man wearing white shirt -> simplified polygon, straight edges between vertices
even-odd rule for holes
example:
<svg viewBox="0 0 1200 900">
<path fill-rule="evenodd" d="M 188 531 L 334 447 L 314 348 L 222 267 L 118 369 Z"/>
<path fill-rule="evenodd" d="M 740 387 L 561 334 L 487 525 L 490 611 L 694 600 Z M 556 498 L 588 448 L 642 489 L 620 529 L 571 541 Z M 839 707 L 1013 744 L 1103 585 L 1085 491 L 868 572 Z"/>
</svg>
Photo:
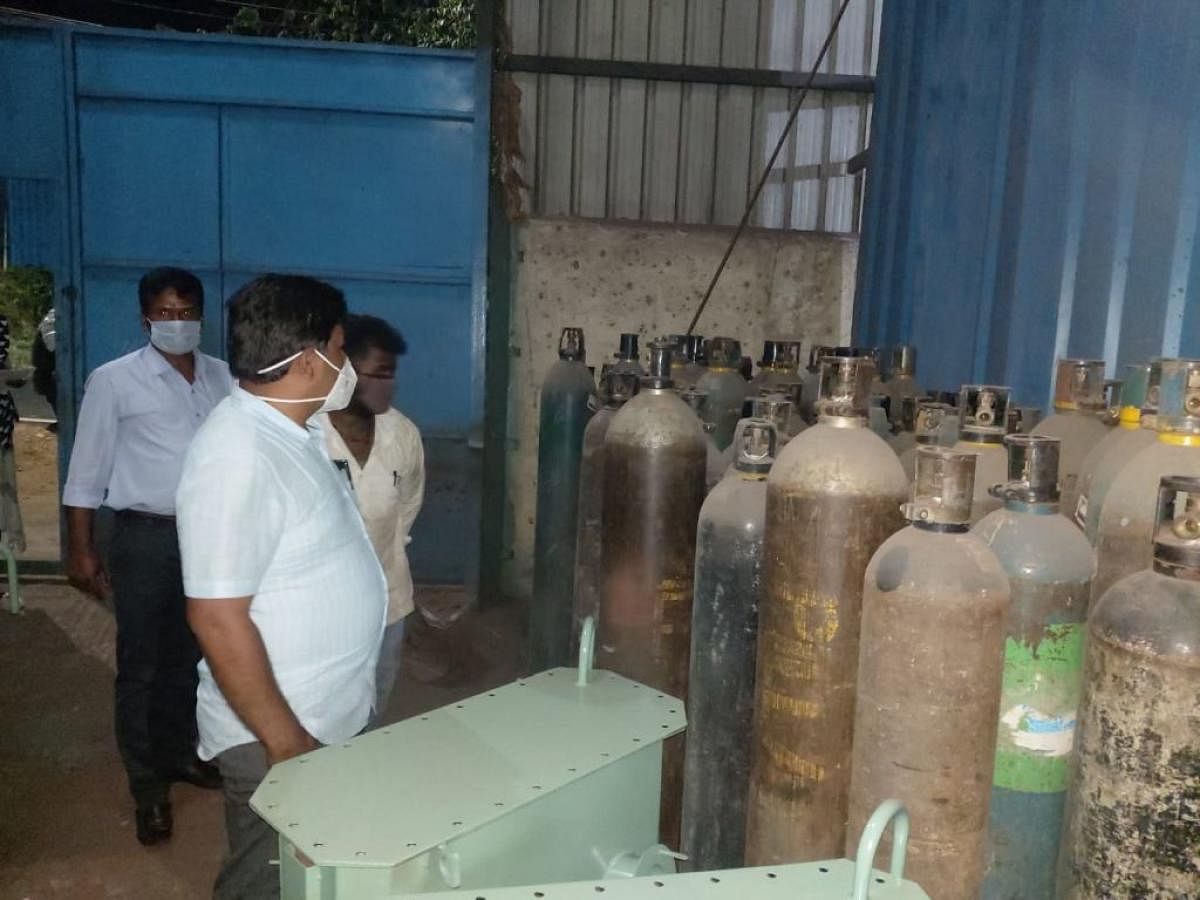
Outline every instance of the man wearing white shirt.
<svg viewBox="0 0 1200 900">
<path fill-rule="evenodd" d="M 410 531 L 422 505 L 424 488 L 424 454 L 418 427 L 392 405 L 398 357 L 407 349 L 403 338 L 387 321 L 371 316 L 350 315 L 345 324 L 345 350 L 358 376 L 355 394 L 346 409 L 320 416 L 330 457 L 349 477 L 368 533 L 385 572 L 389 591 L 388 616 L 376 671 L 376 720 L 385 714 L 398 672 L 406 618 L 413 610 L 413 583 L 406 552 Z"/>
<path fill-rule="evenodd" d="M 273 830 L 248 807 L 249 799 L 271 765 L 356 734 L 366 726 L 374 701 L 374 673 L 387 610 L 387 585 L 348 484 L 329 459 L 321 427 L 311 420 L 318 413 L 344 408 L 353 394 L 356 375 L 343 350 L 345 303 L 340 291 L 313 278 L 267 274 L 244 286 L 231 299 L 228 312 L 230 368 L 240 383 L 202 426 L 187 455 L 177 495 L 179 536 L 189 620 L 203 650 L 197 708 L 201 758 L 216 760 L 224 782 L 229 854 L 213 888 L 215 898 L 278 897 L 277 841 Z"/>
<path fill-rule="evenodd" d="M 175 521 L 175 495 L 186 450 L 211 409 L 230 392 L 232 384 L 226 364 L 199 352 L 203 310 L 203 287 L 194 274 L 174 267 L 149 271 L 137 286 L 142 319 L 150 344 L 96 369 L 87 380 L 62 501 L 68 528 L 67 574 L 74 587 L 113 602 L 117 629 L 117 674 L 115 682 L 115 733 L 135 804 L 137 839 L 148 846 L 171 837 L 172 825 L 168 791 L 170 781 L 185 780 L 209 789 L 221 786 L 216 770 L 197 761 L 195 707 L 199 650 L 187 621 Z M 93 541 L 93 521 L 101 504 L 117 512 L 106 566 Z"/>
</svg>

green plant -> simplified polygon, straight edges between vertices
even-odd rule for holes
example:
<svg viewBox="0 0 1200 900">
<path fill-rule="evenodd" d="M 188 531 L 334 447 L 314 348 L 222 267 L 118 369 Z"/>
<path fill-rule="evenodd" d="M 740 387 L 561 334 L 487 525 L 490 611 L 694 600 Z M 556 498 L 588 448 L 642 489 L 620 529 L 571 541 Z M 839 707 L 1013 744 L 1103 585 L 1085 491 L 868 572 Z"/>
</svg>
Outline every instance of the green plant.
<svg viewBox="0 0 1200 900">
<path fill-rule="evenodd" d="M 431 4 L 404 0 L 286 0 L 273 6 L 247 5 L 239 9 L 228 31 L 238 34 L 368 43 L 377 43 L 453 49 L 471 48 L 477 44 L 474 0 L 437 0 Z"/>
<path fill-rule="evenodd" d="M 30 365 L 30 355 L 34 334 L 38 325 L 53 303 L 53 277 L 50 271 L 35 267 L 15 267 L 0 271 L 0 314 L 8 318 L 10 339 L 9 368 L 26 367 Z"/>
</svg>

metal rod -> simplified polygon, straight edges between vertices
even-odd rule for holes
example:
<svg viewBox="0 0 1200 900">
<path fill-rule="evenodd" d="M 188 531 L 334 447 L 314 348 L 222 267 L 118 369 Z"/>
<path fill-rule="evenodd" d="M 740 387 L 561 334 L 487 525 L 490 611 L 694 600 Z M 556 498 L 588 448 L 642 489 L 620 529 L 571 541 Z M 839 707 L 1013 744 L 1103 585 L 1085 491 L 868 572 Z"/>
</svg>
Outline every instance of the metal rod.
<svg viewBox="0 0 1200 900">
<path fill-rule="evenodd" d="M 793 127 L 797 117 L 832 43 L 850 0 L 843 0 L 835 16 L 805 85 L 794 103 L 780 136 L 747 204 L 746 208 L 725 252 L 716 269 L 686 331 L 688 335 L 692 334 L 739 239 L 746 228 L 751 215 L 765 185 L 770 177 L 777 159 Z"/>
<path fill-rule="evenodd" d="M 874 76 L 744 68 L 553 56 L 512 54 L 497 60 L 497 67 L 508 71 L 582 77 L 595 77 L 705 84 L 792 88 L 804 86 L 804 89 L 858 93 L 874 93 Z"/>
</svg>

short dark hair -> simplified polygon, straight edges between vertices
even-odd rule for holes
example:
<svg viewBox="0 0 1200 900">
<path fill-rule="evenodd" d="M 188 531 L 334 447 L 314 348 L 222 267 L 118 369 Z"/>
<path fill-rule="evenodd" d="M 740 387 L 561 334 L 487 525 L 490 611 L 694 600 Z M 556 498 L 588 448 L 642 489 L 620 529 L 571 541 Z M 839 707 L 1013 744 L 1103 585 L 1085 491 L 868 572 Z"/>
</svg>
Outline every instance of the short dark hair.
<svg viewBox="0 0 1200 900">
<path fill-rule="evenodd" d="M 401 333 L 388 322 L 375 316 L 351 314 L 345 319 L 345 353 L 353 359 L 361 359 L 371 348 L 398 356 L 403 355 L 407 348 L 406 342 Z"/>
<path fill-rule="evenodd" d="M 203 285 L 196 275 L 187 270 L 176 267 L 165 266 L 153 269 L 145 273 L 139 281 L 138 288 L 138 296 L 142 314 L 148 313 L 154 300 L 167 290 L 172 290 L 180 297 L 194 302 L 199 309 L 203 311 L 204 295 Z"/>
<path fill-rule="evenodd" d="M 257 373 L 306 348 L 327 343 L 335 327 L 345 321 L 346 305 L 342 292 L 331 285 L 311 277 L 268 273 L 241 287 L 230 299 L 228 313 L 229 366 L 235 377 L 258 383 L 273 382 L 283 377 L 291 366 L 284 366 L 262 375 Z"/>
</svg>

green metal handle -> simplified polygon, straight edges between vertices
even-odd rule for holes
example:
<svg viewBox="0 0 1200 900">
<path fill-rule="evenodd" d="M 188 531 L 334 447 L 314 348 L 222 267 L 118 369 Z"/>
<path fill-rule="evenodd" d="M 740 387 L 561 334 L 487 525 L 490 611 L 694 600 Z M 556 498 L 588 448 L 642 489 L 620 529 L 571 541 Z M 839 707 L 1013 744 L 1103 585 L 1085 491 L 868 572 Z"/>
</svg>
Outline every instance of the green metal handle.
<svg viewBox="0 0 1200 900">
<path fill-rule="evenodd" d="M 863 828 L 856 856 L 852 900 L 868 900 L 868 893 L 873 871 L 872 864 L 884 831 L 894 821 L 890 876 L 897 885 L 903 878 L 910 824 L 907 812 L 900 800 L 890 799 L 880 804 Z"/>
<path fill-rule="evenodd" d="M 581 629 L 578 660 L 577 686 L 586 686 L 590 680 L 594 654 L 595 628 L 594 617 L 589 616 L 584 619 Z"/>
</svg>

